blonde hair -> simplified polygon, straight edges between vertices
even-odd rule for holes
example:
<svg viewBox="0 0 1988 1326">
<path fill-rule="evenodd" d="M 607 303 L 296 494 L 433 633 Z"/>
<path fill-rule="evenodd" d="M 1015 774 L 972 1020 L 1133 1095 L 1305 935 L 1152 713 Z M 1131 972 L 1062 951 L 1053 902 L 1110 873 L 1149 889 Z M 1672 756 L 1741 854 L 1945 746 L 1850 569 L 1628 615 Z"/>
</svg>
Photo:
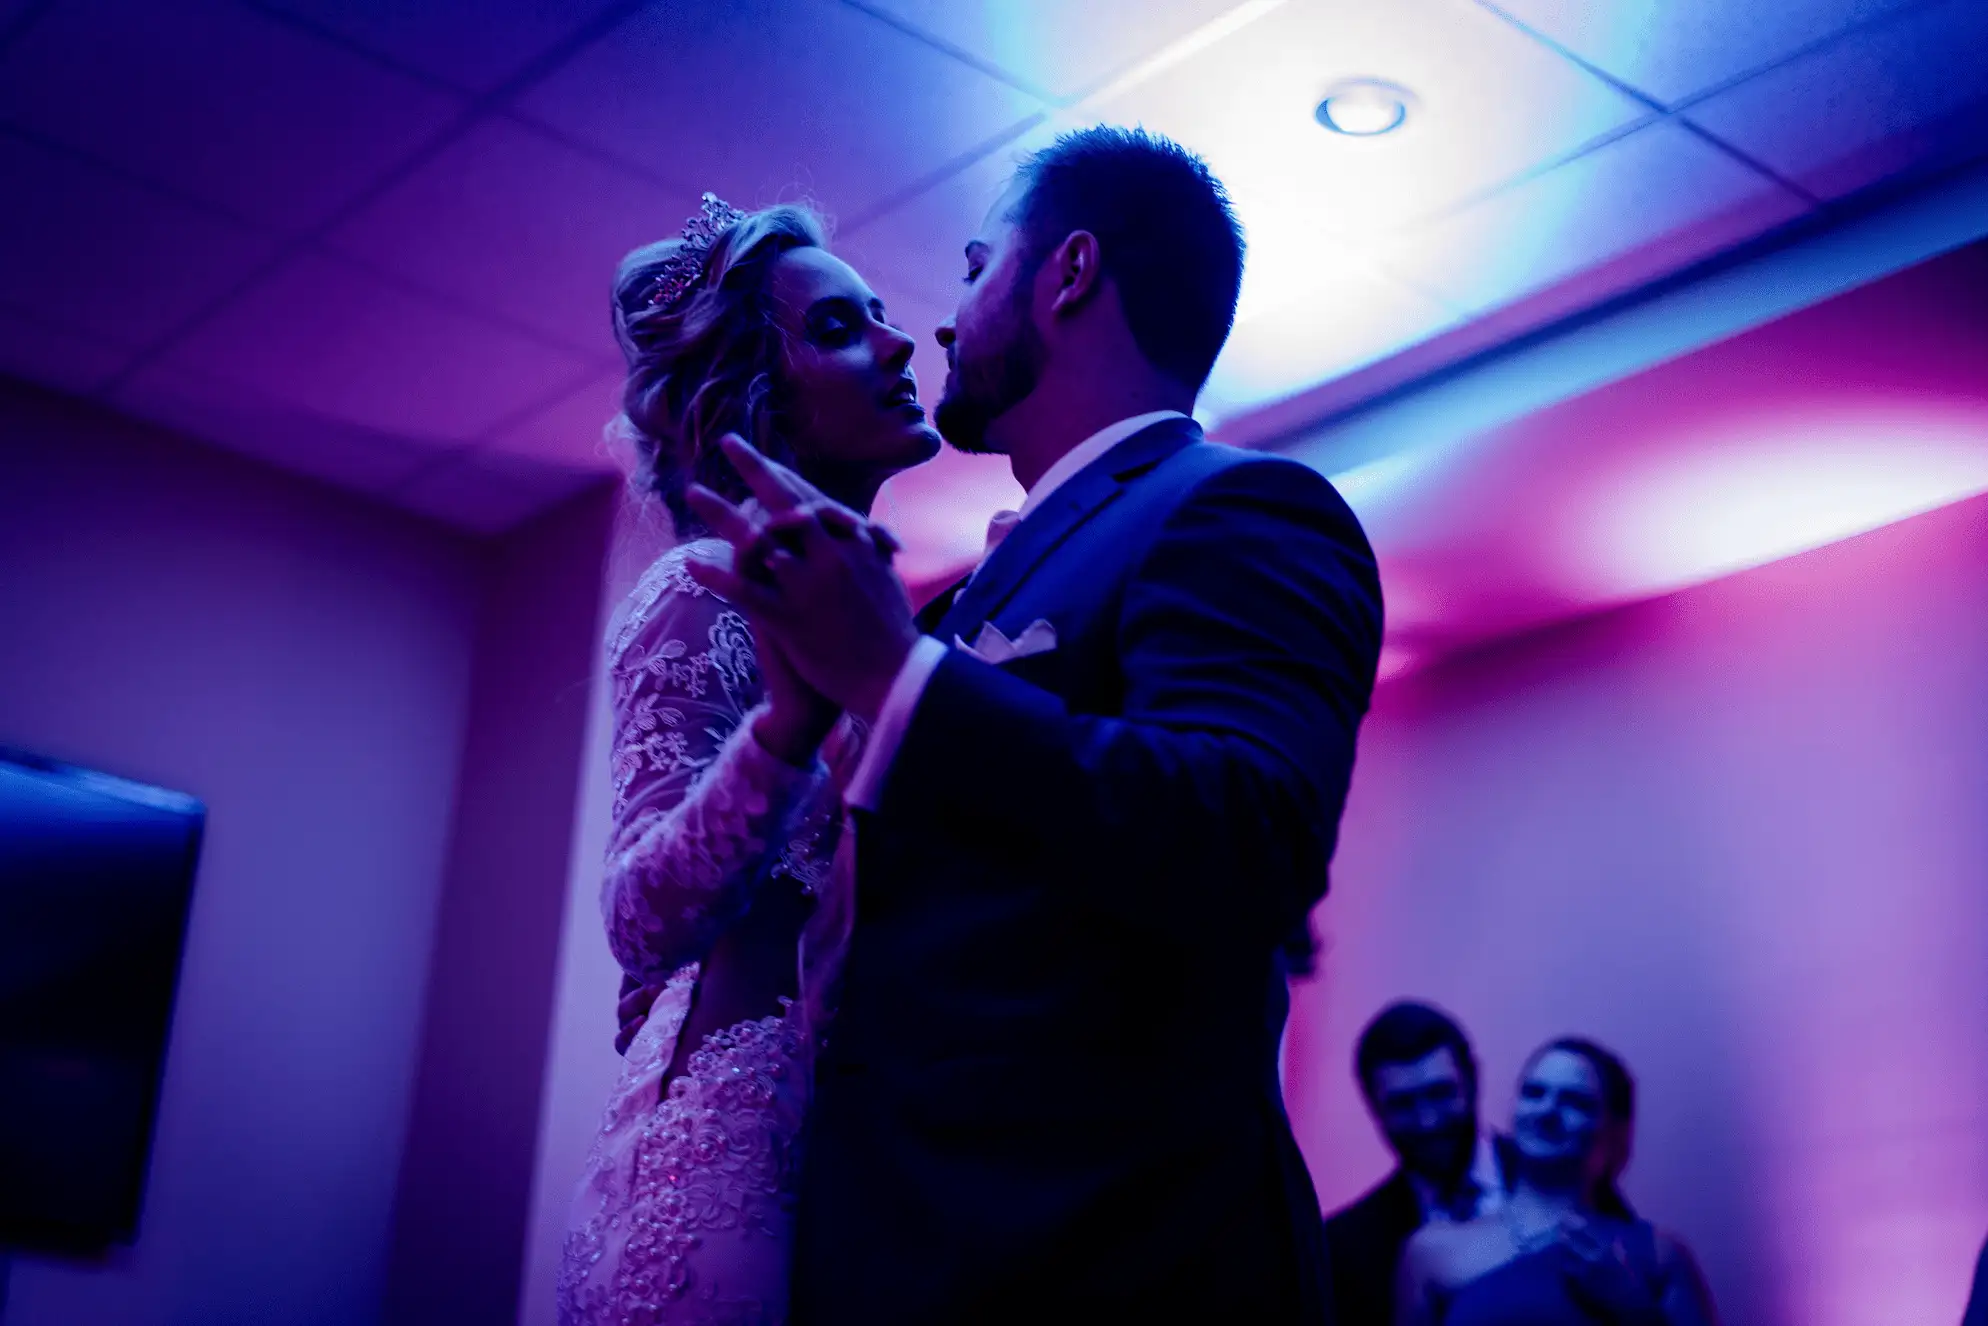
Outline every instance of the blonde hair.
<svg viewBox="0 0 1988 1326">
<path fill-rule="evenodd" d="M 827 246 L 827 226 L 811 207 L 789 204 L 747 214 L 713 241 L 699 276 L 682 295 L 661 304 L 650 302 L 665 264 L 685 251 L 684 239 L 665 240 L 630 252 L 616 270 L 612 311 L 614 332 L 629 367 L 616 427 L 636 454 L 635 486 L 660 495 L 681 538 L 703 531 L 685 503 L 685 491 L 695 481 L 737 502 L 747 496 L 743 483 L 717 446 L 725 433 L 739 432 L 764 454 L 791 466 L 797 458 L 781 420 L 786 395 L 781 378 L 782 336 L 766 293 L 768 271 L 779 255 L 796 248 Z"/>
</svg>

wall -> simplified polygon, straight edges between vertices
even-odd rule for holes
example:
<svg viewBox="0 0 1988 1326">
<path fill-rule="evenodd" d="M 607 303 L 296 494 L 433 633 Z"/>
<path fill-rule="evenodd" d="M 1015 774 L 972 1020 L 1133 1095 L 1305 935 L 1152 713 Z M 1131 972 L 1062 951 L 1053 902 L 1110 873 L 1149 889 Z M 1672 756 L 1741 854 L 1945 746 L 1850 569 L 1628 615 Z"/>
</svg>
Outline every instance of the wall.
<svg viewBox="0 0 1988 1326">
<path fill-rule="evenodd" d="M 1562 1031 L 1588 1032 L 1622 1051 L 1641 1078 L 1644 1104 L 1630 1198 L 1697 1248 L 1729 1322 L 1821 1326 L 1956 1320 L 1988 1218 L 1988 666 L 1988 499 L 1978 498 L 1736 576 L 1510 641 L 1384 684 L 1365 733 L 1331 899 L 1321 909 L 1325 971 L 1298 996 L 1285 1065 L 1294 1117 L 1327 1207 L 1349 1199 L 1382 1174 L 1386 1162 L 1350 1082 L 1351 1045 L 1362 1022 L 1393 996 L 1432 997 L 1464 1018 L 1486 1062 L 1485 1117 L 1508 1122 L 1514 1074 L 1528 1049 Z"/>
<path fill-rule="evenodd" d="M 139 1244 L 100 1269 L 23 1260 L 14 1271 L 8 1326 L 147 1326 L 151 1323 L 349 1326 L 378 1318 L 394 1195 L 415 1075 L 424 997 L 469 702 L 481 584 L 475 546 L 427 524 L 49 396 L 0 386 L 0 740 L 202 797 L 210 814 Z"/>
<path fill-rule="evenodd" d="M 555 1288 L 561 1244 L 572 1200 L 621 1062 L 613 1047 L 620 970 L 607 948 L 599 906 L 602 863 L 610 830 L 612 795 L 609 758 L 611 723 L 603 628 L 594 644 L 592 664 L 595 678 L 577 792 L 571 853 L 568 861 L 550 1030 L 545 1047 L 542 1098 L 526 1239 L 524 1278 L 515 1320 L 522 1326 L 554 1326 Z M 622 503 L 601 600 L 603 618 L 612 623 L 642 570 L 672 541 L 667 520 L 652 501 Z"/>
<path fill-rule="evenodd" d="M 614 504 L 612 485 L 583 495 L 510 534 L 492 549 L 449 862 L 432 964 L 415 1099 L 399 1186 L 385 1316 L 390 1323 L 509 1324 L 516 1316 L 557 955 L 600 632 L 598 598 Z"/>
</svg>

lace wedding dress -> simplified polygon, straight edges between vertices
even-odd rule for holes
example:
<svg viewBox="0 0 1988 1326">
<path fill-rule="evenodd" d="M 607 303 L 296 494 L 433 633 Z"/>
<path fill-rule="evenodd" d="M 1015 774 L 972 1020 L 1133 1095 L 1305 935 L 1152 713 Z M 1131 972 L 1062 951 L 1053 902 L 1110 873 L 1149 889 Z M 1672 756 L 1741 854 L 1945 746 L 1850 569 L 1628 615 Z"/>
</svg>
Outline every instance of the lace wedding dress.
<svg viewBox="0 0 1988 1326">
<path fill-rule="evenodd" d="M 839 790 L 860 751 L 861 732 L 845 719 L 811 771 L 790 766 L 760 748 L 750 732 L 761 690 L 752 637 L 742 614 L 689 578 L 684 563 L 697 542 L 666 553 L 640 581 L 608 646 L 615 712 L 613 743 L 614 826 L 601 901 L 611 949 L 625 971 L 664 988 L 628 1051 L 588 1163 L 564 1245 L 558 1293 L 561 1326 L 757 1326 L 785 1321 L 795 1142 L 805 1106 L 806 1078 L 801 1009 L 769 994 L 767 1014 L 708 1034 L 663 1089 L 706 957 L 723 931 L 744 915 L 761 887 L 799 887 L 813 895 L 826 879 L 841 823 Z"/>
</svg>

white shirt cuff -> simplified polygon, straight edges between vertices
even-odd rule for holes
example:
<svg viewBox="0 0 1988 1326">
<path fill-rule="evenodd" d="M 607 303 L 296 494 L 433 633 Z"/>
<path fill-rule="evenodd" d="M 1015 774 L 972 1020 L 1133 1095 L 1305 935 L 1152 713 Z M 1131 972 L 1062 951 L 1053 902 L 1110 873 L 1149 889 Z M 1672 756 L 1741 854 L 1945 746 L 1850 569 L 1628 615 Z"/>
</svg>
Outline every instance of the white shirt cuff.
<svg viewBox="0 0 1988 1326">
<path fill-rule="evenodd" d="M 911 649 L 892 684 L 869 735 L 868 743 L 843 795 L 846 806 L 874 811 L 881 796 L 882 786 L 925 688 L 947 653 L 947 647 L 932 636 L 921 636 Z"/>
</svg>

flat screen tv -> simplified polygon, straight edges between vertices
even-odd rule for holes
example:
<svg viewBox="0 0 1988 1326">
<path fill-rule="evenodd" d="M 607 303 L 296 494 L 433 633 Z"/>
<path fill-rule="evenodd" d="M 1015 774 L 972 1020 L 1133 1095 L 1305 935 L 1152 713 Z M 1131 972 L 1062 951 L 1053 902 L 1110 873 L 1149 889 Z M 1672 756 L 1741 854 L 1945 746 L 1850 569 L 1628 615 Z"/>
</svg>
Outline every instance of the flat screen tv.
<svg viewBox="0 0 1988 1326">
<path fill-rule="evenodd" d="M 0 747 L 0 1248 L 90 1254 L 135 1240 L 205 811 L 196 799 Z"/>
</svg>

